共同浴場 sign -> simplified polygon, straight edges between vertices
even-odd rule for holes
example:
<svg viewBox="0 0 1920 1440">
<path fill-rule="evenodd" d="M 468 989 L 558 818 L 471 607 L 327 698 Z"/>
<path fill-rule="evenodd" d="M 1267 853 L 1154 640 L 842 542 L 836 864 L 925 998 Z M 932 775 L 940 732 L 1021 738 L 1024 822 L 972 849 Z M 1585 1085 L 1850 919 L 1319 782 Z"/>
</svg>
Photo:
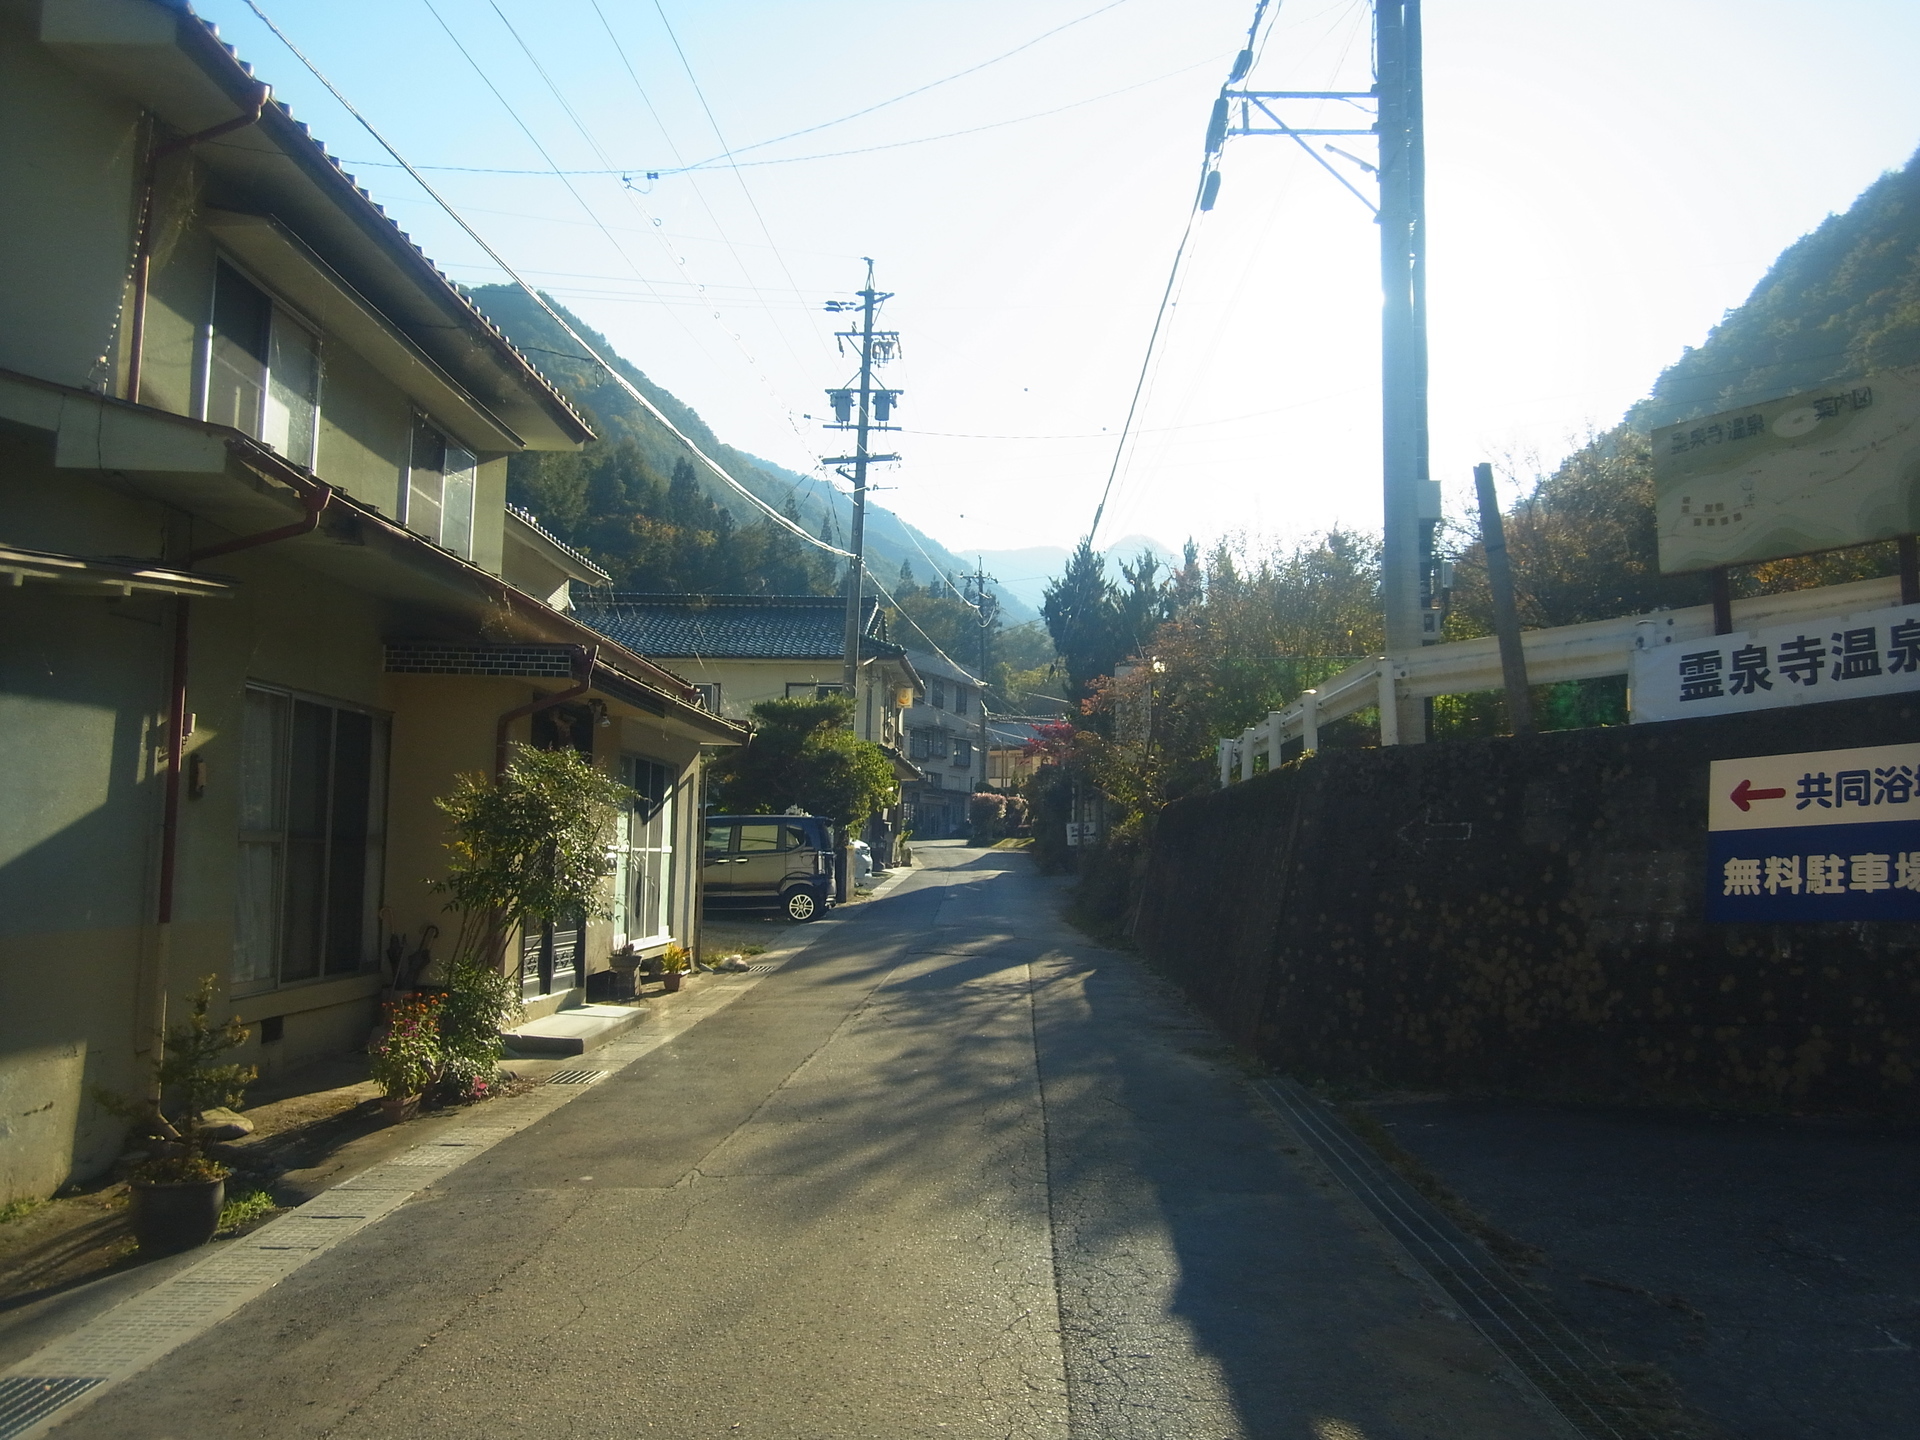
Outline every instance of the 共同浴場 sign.
<svg viewBox="0 0 1920 1440">
<path fill-rule="evenodd" d="M 1707 919 L 1716 922 L 1920 921 L 1920 743 L 1710 762 Z"/>
</svg>

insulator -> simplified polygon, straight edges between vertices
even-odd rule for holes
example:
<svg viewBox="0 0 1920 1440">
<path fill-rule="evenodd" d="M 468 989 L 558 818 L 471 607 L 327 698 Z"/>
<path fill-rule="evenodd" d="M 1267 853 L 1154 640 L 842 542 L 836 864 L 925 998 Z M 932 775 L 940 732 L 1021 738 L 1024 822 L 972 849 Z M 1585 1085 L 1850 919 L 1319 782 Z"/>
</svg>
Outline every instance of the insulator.
<svg viewBox="0 0 1920 1440">
<path fill-rule="evenodd" d="M 1206 212 L 1213 210 L 1219 192 L 1221 180 L 1221 172 L 1216 169 L 1209 171 L 1203 183 L 1199 206 L 1201 211 Z"/>
<path fill-rule="evenodd" d="M 1254 57 L 1251 49 L 1242 49 L 1237 56 L 1230 74 L 1228 84 L 1236 83 L 1244 79 L 1250 69 Z"/>
<path fill-rule="evenodd" d="M 1223 146 L 1227 131 L 1229 116 L 1229 102 L 1225 96 L 1221 96 L 1215 102 L 1207 131 L 1206 150 L 1209 155 L 1218 153 Z"/>
</svg>

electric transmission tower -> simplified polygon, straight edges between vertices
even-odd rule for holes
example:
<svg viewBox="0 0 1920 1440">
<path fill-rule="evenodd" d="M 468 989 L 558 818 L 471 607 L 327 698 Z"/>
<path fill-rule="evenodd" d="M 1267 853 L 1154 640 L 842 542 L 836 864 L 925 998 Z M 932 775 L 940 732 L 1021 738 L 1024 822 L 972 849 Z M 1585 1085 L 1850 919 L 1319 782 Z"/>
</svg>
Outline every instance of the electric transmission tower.
<svg viewBox="0 0 1920 1440">
<path fill-rule="evenodd" d="M 1365 91 L 1253 91 L 1240 87 L 1253 63 L 1253 45 L 1270 0 L 1259 0 L 1249 38 L 1215 104 L 1207 137 L 1200 207 L 1211 210 L 1218 196 L 1222 150 L 1230 135 L 1287 136 L 1375 214 L 1379 229 L 1382 286 L 1383 602 L 1387 652 L 1396 656 L 1440 639 L 1445 604 L 1434 538 L 1441 516 L 1439 486 L 1429 475 L 1428 441 L 1424 155 L 1420 0 L 1375 0 L 1374 87 Z M 1366 127 L 1301 128 L 1286 118 L 1301 102 L 1342 101 L 1375 121 Z M 1317 150 L 1308 137 L 1375 137 L 1378 163 L 1371 164 L 1324 141 Z M 1402 699 L 1398 720 L 1402 742 L 1425 740 L 1424 704 Z M 1326 159 L 1322 149 L 1355 164 L 1378 179 L 1377 204 Z"/>
<path fill-rule="evenodd" d="M 851 346 L 860 360 L 855 383 L 827 392 L 835 417 L 824 428 L 855 433 L 854 454 L 822 460 L 853 485 L 845 614 L 843 684 L 858 713 L 864 570 L 864 515 L 869 465 L 898 462 L 898 454 L 870 454 L 869 437 L 874 432 L 898 429 L 889 420 L 901 392 L 874 385 L 874 370 L 899 356 L 899 332 L 875 330 L 879 306 L 892 295 L 873 289 L 873 261 L 868 258 L 866 284 L 854 301 L 827 301 L 825 309 L 833 313 L 859 312 L 859 328 L 836 333 L 836 341 L 843 356 Z"/>
</svg>

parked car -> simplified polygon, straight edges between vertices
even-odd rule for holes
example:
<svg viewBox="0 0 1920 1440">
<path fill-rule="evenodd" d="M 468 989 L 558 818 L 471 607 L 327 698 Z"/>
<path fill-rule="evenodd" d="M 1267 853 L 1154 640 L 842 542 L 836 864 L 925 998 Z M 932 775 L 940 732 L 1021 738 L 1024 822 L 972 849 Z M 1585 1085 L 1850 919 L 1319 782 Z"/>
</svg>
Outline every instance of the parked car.
<svg viewBox="0 0 1920 1440">
<path fill-rule="evenodd" d="M 709 816 L 703 866 L 706 904 L 714 908 L 778 906 L 793 921 L 812 921 L 828 908 L 834 888 L 835 864 L 831 822 L 822 817 L 786 815 Z"/>
</svg>

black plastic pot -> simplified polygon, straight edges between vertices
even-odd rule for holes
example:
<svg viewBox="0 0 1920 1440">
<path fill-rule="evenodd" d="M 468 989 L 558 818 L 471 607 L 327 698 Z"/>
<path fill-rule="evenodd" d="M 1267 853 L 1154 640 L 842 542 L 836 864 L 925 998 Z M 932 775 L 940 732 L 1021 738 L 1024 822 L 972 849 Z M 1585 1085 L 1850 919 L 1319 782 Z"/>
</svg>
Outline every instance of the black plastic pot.
<svg viewBox="0 0 1920 1440">
<path fill-rule="evenodd" d="M 169 1254 L 196 1248 L 209 1242 L 216 1231 L 224 1202 L 224 1179 L 166 1184 L 133 1184 L 131 1188 L 131 1223 L 141 1251 L 147 1254 Z"/>
</svg>

